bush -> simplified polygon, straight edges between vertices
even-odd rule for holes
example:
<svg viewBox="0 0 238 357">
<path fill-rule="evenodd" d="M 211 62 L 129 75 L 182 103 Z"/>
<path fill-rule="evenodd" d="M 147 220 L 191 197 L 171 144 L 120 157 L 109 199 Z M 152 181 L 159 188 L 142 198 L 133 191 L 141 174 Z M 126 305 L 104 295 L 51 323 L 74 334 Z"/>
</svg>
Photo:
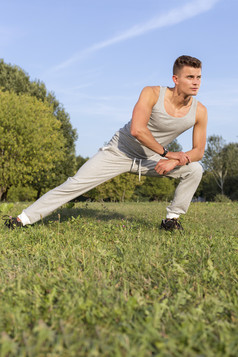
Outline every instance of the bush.
<svg viewBox="0 0 238 357">
<path fill-rule="evenodd" d="M 218 194 L 214 197 L 214 201 L 217 202 L 223 202 L 221 203 L 231 202 L 230 198 L 223 194 Z"/>
<path fill-rule="evenodd" d="M 238 175 L 233 175 L 235 176 L 229 176 L 225 182 L 224 189 L 225 194 L 232 200 L 238 200 Z"/>
<path fill-rule="evenodd" d="M 214 201 L 217 194 L 218 195 L 220 192 L 218 185 L 217 185 L 213 175 L 212 173 L 207 171 L 207 172 L 204 173 L 201 181 L 198 187 L 196 194 L 196 196 L 200 196 L 202 197 L 207 201 Z"/>
<path fill-rule="evenodd" d="M 38 190 L 41 188 L 43 183 L 45 188 L 51 184 L 52 180 L 60 176 L 59 171 L 56 170 L 58 163 L 64 159 L 66 154 L 65 143 L 60 121 L 56 119 L 53 113 L 53 106 L 42 102 L 28 95 L 18 95 L 12 92 L 5 92 L 0 89 L 0 98 L 1 102 L 0 111 L 0 153 L 0 199 L 5 192 L 12 186 L 33 186 Z"/>
<path fill-rule="evenodd" d="M 25 187 L 19 186 L 17 187 L 13 186 L 8 190 L 7 197 L 7 201 L 14 202 L 29 201 L 33 201 L 36 199 L 37 195 L 37 191 L 35 190 L 31 187 Z"/>
<path fill-rule="evenodd" d="M 135 196 L 140 200 L 144 201 L 148 200 L 149 201 L 168 201 L 172 199 L 174 194 L 176 180 L 169 178 L 165 177 L 161 178 L 157 177 L 150 177 L 146 176 L 143 185 L 137 188 L 135 192 Z"/>
</svg>

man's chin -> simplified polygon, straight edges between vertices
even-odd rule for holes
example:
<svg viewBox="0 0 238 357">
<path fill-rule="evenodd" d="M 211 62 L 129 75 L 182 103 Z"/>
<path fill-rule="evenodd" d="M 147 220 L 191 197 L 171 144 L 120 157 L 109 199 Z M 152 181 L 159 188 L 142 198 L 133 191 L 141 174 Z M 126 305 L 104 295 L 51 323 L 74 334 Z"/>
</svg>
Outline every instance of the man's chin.
<svg viewBox="0 0 238 357">
<path fill-rule="evenodd" d="M 194 90 L 190 92 L 192 93 L 189 95 L 193 96 L 196 96 L 198 94 L 198 90 Z"/>
</svg>

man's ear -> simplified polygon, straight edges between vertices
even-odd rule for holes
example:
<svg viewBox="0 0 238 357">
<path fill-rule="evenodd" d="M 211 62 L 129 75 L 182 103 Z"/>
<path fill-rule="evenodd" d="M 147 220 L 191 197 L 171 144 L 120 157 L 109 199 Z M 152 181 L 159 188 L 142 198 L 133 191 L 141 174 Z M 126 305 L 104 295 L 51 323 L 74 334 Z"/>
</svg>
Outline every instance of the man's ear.
<svg viewBox="0 0 238 357">
<path fill-rule="evenodd" d="M 176 85 L 178 82 L 178 76 L 177 75 L 173 75 L 172 78 L 173 81 Z"/>
</svg>

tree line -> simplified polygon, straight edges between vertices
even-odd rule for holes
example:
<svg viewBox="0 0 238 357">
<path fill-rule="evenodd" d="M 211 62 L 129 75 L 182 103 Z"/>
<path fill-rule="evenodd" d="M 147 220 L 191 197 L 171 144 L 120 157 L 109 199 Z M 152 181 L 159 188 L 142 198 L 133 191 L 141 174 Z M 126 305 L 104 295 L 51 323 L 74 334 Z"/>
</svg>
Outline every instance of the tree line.
<svg viewBox="0 0 238 357">
<path fill-rule="evenodd" d="M 226 144 L 222 136 L 213 135 L 208 137 L 207 142 L 207 147 L 202 161 L 205 171 L 203 178 L 197 192 L 208 201 L 219 200 L 223 200 L 226 198 L 233 200 L 238 200 L 238 143 L 230 143 Z"/>
<path fill-rule="evenodd" d="M 71 125 L 69 115 L 58 101 L 53 92 L 48 92 L 44 83 L 38 80 L 31 80 L 28 74 L 18 66 L 7 64 L 0 59 L 0 200 L 17 201 L 30 201 L 40 197 L 43 193 L 65 181 L 68 177 L 73 175 L 77 170 L 88 159 L 75 155 L 75 142 L 77 138 L 76 130 Z M 208 140 L 207 148 L 202 162 L 204 166 L 205 173 L 196 195 L 208 200 L 215 200 L 225 196 L 234 200 L 238 200 L 238 143 L 225 144 L 221 136 L 210 136 Z M 174 179 L 147 177 L 142 177 L 140 182 L 137 175 L 123 174 L 101 185 L 87 193 L 80 199 L 120 201 L 131 200 L 171 200 L 178 181 Z M 176 140 L 170 144 L 169 151 L 182 151 L 181 145 Z"/>
</svg>

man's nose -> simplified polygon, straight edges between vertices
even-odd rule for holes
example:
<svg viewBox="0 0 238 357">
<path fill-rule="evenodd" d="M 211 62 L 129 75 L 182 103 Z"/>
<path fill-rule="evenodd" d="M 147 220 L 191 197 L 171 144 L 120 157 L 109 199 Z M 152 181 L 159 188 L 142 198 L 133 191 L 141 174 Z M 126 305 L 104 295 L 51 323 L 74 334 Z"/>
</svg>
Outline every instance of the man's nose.
<svg viewBox="0 0 238 357">
<path fill-rule="evenodd" d="M 196 78 L 194 78 L 193 83 L 195 85 L 199 85 L 200 83 L 200 79 Z"/>
</svg>

